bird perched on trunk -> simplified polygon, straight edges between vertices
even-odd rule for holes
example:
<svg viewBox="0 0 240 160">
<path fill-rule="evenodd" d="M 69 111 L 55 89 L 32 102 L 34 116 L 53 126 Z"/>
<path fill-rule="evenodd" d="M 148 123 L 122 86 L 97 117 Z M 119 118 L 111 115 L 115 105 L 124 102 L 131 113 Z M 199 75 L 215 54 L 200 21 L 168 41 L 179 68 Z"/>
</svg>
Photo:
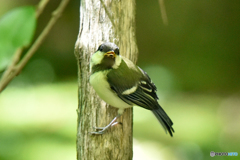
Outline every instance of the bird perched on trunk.
<svg viewBox="0 0 240 160">
<path fill-rule="evenodd" d="M 129 108 L 135 106 L 139 106 L 152 111 L 167 133 L 168 132 L 172 137 L 172 133 L 174 130 L 172 127 L 173 123 L 166 113 L 158 103 L 158 97 L 156 93 L 157 88 L 156 87 L 149 77 L 146 72 L 145 72 L 128 59 L 121 56 L 119 50 L 118 46 L 113 43 L 107 42 L 100 45 L 96 52 L 92 55 L 90 64 L 91 70 L 90 83 L 100 98 L 110 105 L 114 107 L 118 108 L 118 115 L 105 127 L 95 127 L 98 131 L 90 133 L 95 134 L 102 134 L 110 127 L 114 124 L 117 118 L 123 114 L 125 108 Z"/>
</svg>

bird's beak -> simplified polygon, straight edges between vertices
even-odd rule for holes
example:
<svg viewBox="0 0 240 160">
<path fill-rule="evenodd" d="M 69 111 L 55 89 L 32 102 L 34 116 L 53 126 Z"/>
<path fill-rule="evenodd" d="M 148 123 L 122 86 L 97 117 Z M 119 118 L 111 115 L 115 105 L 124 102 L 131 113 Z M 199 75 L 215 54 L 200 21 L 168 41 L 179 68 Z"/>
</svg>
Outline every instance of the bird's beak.
<svg viewBox="0 0 240 160">
<path fill-rule="evenodd" d="M 103 55 L 105 56 L 112 57 L 116 57 L 116 56 L 115 52 L 111 51 L 108 52 Z"/>
</svg>

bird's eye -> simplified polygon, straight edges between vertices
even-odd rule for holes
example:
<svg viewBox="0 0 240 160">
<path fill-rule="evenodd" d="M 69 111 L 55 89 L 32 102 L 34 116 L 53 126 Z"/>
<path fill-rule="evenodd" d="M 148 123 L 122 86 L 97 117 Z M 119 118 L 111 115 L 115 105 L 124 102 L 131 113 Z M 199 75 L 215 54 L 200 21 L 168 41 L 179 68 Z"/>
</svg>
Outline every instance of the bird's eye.
<svg viewBox="0 0 240 160">
<path fill-rule="evenodd" d="M 103 51 L 103 47 L 104 46 L 100 45 L 97 50 L 99 51 Z"/>
<path fill-rule="evenodd" d="M 114 50 L 115 54 L 119 55 L 119 48 L 117 48 Z"/>
</svg>

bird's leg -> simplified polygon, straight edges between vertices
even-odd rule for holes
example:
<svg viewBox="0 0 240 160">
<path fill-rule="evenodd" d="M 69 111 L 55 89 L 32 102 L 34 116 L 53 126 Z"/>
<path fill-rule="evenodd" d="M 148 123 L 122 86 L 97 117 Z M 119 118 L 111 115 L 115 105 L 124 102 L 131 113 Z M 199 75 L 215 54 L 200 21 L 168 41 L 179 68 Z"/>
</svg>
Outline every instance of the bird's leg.
<svg viewBox="0 0 240 160">
<path fill-rule="evenodd" d="M 116 122 L 117 118 L 121 116 L 121 114 L 118 114 L 107 126 L 103 127 L 94 127 L 94 129 L 99 130 L 101 131 L 91 132 L 89 133 L 93 134 L 101 134 L 105 133 L 106 130 L 115 125 L 119 123 L 120 122 Z"/>
</svg>

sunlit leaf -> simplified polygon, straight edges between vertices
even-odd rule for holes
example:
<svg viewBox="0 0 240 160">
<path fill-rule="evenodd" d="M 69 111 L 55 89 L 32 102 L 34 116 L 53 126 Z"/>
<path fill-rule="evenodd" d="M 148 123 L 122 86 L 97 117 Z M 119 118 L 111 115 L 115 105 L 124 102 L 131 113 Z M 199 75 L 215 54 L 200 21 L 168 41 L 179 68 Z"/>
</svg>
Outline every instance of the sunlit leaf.
<svg viewBox="0 0 240 160">
<path fill-rule="evenodd" d="M 36 25 L 35 10 L 35 8 L 31 6 L 24 6 L 26 7 L 21 7 L 11 10 L 1 17 L 0 22 L 0 71 L 4 69 L 9 63 L 14 53 L 17 49 L 17 48 L 22 47 L 28 45 L 31 41 L 33 37 Z"/>
</svg>

